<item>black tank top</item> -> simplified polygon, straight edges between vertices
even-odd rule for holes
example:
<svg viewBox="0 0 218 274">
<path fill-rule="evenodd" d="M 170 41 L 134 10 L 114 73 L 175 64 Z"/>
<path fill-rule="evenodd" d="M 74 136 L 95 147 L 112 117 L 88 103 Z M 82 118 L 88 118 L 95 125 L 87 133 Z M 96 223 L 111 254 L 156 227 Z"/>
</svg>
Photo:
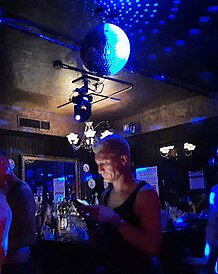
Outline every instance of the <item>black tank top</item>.
<svg viewBox="0 0 218 274">
<path fill-rule="evenodd" d="M 138 265 L 143 265 L 147 262 L 147 258 L 146 254 L 140 251 L 129 244 L 123 239 L 117 230 L 113 225 L 107 224 L 101 224 L 99 228 L 100 228 L 101 232 L 101 237 L 99 237 L 99 245 L 102 250 L 102 256 L 105 256 L 106 260 L 105 263 L 122 266 L 127 266 L 130 264 Z M 135 189 L 123 203 L 119 206 L 113 209 L 117 213 L 119 214 L 120 218 L 125 220 L 129 223 L 137 227 L 141 226 L 140 225 L 140 221 L 138 216 L 134 212 L 134 204 L 138 193 L 141 188 L 146 185 L 150 188 L 150 185 L 143 181 L 141 181 Z M 103 199 L 103 203 L 107 206 L 107 203 L 112 189 L 108 189 Z"/>
<path fill-rule="evenodd" d="M 135 189 L 123 203 L 119 206 L 113 209 L 120 217 L 120 218 L 137 227 L 141 226 L 140 225 L 140 222 L 139 217 L 135 214 L 134 209 L 134 204 L 138 193 L 140 189 L 146 185 L 148 185 L 146 182 L 142 181 L 136 186 L 136 188 Z M 104 197 L 104 205 L 107 206 L 108 200 L 111 192 L 113 188 L 110 188 L 106 193 Z"/>
</svg>

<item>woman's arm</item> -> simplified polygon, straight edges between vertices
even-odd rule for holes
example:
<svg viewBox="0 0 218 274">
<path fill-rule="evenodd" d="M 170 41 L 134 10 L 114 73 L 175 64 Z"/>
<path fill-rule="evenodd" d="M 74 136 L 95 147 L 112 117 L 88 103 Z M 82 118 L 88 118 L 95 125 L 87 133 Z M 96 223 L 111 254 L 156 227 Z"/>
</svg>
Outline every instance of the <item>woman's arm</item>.
<svg viewBox="0 0 218 274">
<path fill-rule="evenodd" d="M 4 190 L 0 189 L 0 202 L 1 200 L 0 207 L 0 266 L 1 266 L 7 253 L 8 249 L 8 238 L 10 226 L 12 218 L 12 213 L 10 208 L 7 202 L 6 197 Z"/>
</svg>

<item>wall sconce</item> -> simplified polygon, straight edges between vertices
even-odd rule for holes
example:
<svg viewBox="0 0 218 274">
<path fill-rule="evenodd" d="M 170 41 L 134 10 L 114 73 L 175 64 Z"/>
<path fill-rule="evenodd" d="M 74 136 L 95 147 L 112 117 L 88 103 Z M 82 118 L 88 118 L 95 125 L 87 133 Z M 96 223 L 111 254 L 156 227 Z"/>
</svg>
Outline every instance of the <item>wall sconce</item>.
<svg viewBox="0 0 218 274">
<path fill-rule="evenodd" d="M 172 157 L 176 158 L 178 155 L 176 150 L 174 146 L 175 145 L 170 145 L 172 146 L 168 146 L 162 147 L 160 149 L 160 155 L 163 157 L 168 159 Z"/>
<path fill-rule="evenodd" d="M 185 156 L 191 156 L 196 147 L 197 146 L 190 143 L 186 142 L 185 144 L 184 142 L 184 146 Z"/>
<path fill-rule="evenodd" d="M 183 148 L 179 150 L 173 145 L 170 146 L 160 147 L 160 155 L 164 158 L 168 159 L 170 158 L 174 158 L 178 159 L 178 157 L 180 154 L 180 152 L 183 153 L 183 150 L 184 149 L 184 152 L 185 156 L 191 156 L 196 147 L 197 146 L 190 143 L 186 142 L 185 144 L 184 142 Z"/>
<path fill-rule="evenodd" d="M 111 127 L 108 121 L 102 121 L 98 123 L 94 128 L 93 123 L 94 122 L 88 121 L 90 122 L 85 122 L 85 127 L 84 131 L 83 136 L 80 142 L 79 141 L 79 135 L 74 133 L 71 133 L 66 136 L 67 137 L 69 142 L 72 146 L 74 150 L 77 150 L 81 148 L 82 147 L 86 149 L 90 152 L 92 151 L 92 147 L 95 141 L 96 143 L 97 139 L 96 130 L 100 125 L 104 125 L 103 130 L 99 138 L 103 139 L 104 138 L 109 135 L 113 134 L 112 130 L 111 132 Z"/>
</svg>

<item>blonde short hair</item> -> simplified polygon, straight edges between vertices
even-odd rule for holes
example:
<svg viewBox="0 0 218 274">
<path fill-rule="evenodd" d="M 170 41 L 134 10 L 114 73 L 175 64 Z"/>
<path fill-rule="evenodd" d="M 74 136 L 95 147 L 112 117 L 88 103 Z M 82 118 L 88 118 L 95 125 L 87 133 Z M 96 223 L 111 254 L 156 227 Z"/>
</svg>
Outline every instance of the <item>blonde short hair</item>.
<svg viewBox="0 0 218 274">
<path fill-rule="evenodd" d="M 130 147 L 128 143 L 124 138 L 117 134 L 114 134 L 107 136 L 103 139 L 99 139 L 93 146 L 93 151 L 95 154 L 103 151 L 104 150 L 108 150 L 118 156 L 125 155 L 127 155 L 130 160 Z"/>
</svg>

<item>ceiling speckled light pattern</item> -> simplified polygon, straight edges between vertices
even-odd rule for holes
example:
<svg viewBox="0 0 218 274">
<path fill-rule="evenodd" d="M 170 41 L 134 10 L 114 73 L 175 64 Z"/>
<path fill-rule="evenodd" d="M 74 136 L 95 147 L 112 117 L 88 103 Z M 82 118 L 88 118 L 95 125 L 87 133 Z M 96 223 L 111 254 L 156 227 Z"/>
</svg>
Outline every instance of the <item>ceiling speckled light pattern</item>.
<svg viewBox="0 0 218 274">
<path fill-rule="evenodd" d="M 168 1 L 152 0 L 98 0 L 90 1 L 86 0 L 84 10 L 90 25 L 108 22 L 115 24 L 124 30 L 130 40 L 132 50 L 127 67 L 131 70 L 140 72 L 157 80 L 164 81 L 195 90 L 203 91 L 204 90 L 212 92 L 217 91 L 218 77 L 218 71 L 215 69 L 218 59 L 214 54 L 215 47 L 218 47 L 218 17 L 218 6 L 216 1 L 203 1 L 195 0 L 191 1 L 177 0 Z M 210 36 L 207 34 L 210 27 Z"/>
<path fill-rule="evenodd" d="M 107 100 L 93 105 L 92 119 L 119 119 L 170 104 L 201 94 L 207 96 L 206 100 L 212 99 L 216 100 L 218 88 L 218 26 L 218 5 L 217 0 L 101 0 L 70 0 L 36 1 L 24 0 L 20 1 L 6 0 L 0 3 L 0 24 L 1 46 L 0 55 L 2 63 L 0 77 L 0 84 L 2 92 L 1 103 L 9 105 L 22 106 L 30 109 L 34 108 L 59 113 L 72 114 L 72 104 L 61 109 L 56 107 L 69 100 L 69 96 L 75 88 L 80 88 L 81 84 L 72 84 L 73 80 L 82 75 L 78 71 L 55 71 L 52 65 L 55 60 L 60 60 L 64 63 L 79 69 L 86 69 L 79 55 L 83 39 L 90 30 L 102 23 L 112 23 L 122 29 L 126 34 L 130 42 L 131 51 L 126 66 L 114 78 L 133 83 L 133 89 L 120 95 L 121 103 L 113 100 Z M 117 83 L 110 83 L 105 79 L 104 84 L 104 95 L 108 95 L 121 88 Z"/>
</svg>

